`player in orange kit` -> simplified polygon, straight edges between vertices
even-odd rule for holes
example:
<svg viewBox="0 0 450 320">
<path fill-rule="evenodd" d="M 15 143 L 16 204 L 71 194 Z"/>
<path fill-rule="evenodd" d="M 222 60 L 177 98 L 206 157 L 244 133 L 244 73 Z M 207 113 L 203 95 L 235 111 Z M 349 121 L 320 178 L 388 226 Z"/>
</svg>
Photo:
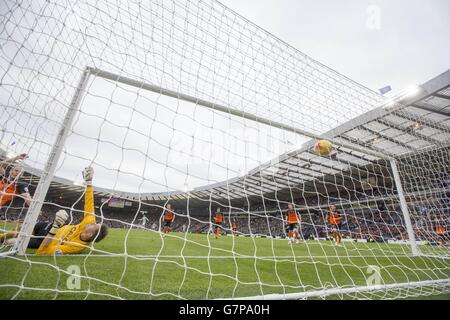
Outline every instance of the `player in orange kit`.
<svg viewBox="0 0 450 320">
<path fill-rule="evenodd" d="M 231 226 L 232 234 L 235 238 L 237 235 L 237 223 L 235 219 L 233 219 Z"/>
<path fill-rule="evenodd" d="M 175 215 L 173 211 L 170 203 L 168 203 L 166 207 L 166 209 L 164 213 L 164 226 L 163 230 L 164 236 L 168 234 L 171 230 L 171 225 L 175 219 Z"/>
<path fill-rule="evenodd" d="M 216 240 L 221 234 L 222 230 L 222 225 L 224 220 L 223 215 L 221 212 L 221 210 L 219 206 L 216 210 L 214 218 L 215 226 L 216 224 L 215 231 L 215 236 Z"/>
</svg>

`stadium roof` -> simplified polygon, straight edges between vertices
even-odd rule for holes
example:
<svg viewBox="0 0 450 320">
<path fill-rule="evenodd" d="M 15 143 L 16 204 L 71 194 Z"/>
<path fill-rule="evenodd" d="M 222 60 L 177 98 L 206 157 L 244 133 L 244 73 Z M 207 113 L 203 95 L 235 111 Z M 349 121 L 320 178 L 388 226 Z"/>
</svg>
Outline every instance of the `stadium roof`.
<svg viewBox="0 0 450 320">
<path fill-rule="evenodd" d="M 354 179 L 344 179 L 344 173 L 351 177 L 358 177 L 359 183 L 371 174 L 382 174 L 386 176 L 383 171 L 389 170 L 388 166 L 376 165 L 386 161 L 389 157 L 406 159 L 413 154 L 438 148 L 448 147 L 450 143 L 450 70 L 417 87 L 413 95 L 406 95 L 395 101 L 393 100 L 326 133 L 324 137 L 334 142 L 335 154 L 331 157 L 321 157 L 314 154 L 311 149 L 315 141 L 311 140 L 298 150 L 284 154 L 250 171 L 246 175 L 215 184 L 197 188 L 187 192 L 177 191 L 165 193 L 154 193 L 136 194 L 94 187 L 96 195 L 102 197 L 119 197 L 147 202 L 185 202 L 189 199 L 190 206 L 207 201 L 214 200 L 220 203 L 238 201 L 254 198 L 280 199 L 284 197 L 289 198 L 297 196 L 309 189 L 331 192 L 338 182 L 345 186 L 347 182 L 355 183 Z M 57 197 L 61 195 L 78 198 L 83 188 L 72 181 L 58 177 L 55 177 L 49 188 L 48 197 Z M 37 185 L 41 171 L 26 166 L 26 173 L 24 177 L 32 187 Z"/>
</svg>

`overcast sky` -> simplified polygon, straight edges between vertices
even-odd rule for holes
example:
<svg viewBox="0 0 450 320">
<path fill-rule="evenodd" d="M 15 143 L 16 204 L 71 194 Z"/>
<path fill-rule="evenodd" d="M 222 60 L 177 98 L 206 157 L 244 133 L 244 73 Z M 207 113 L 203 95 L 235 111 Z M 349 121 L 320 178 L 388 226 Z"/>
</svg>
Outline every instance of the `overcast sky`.
<svg viewBox="0 0 450 320">
<path fill-rule="evenodd" d="M 450 1 L 445 0 L 313 0 L 221 0 L 222 3 L 296 48 L 337 71 L 370 88 L 376 90 L 390 84 L 395 92 L 413 84 L 421 84 L 450 68 L 450 20 L 448 16 L 450 9 Z"/>
</svg>

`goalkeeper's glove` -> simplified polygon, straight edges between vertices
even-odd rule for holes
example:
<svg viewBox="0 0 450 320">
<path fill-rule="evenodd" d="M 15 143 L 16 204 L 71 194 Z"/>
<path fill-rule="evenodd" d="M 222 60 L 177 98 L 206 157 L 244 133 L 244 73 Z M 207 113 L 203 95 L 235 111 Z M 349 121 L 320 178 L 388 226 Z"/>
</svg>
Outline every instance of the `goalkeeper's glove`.
<svg viewBox="0 0 450 320">
<path fill-rule="evenodd" d="M 92 185 L 92 181 L 94 172 L 93 167 L 86 167 L 83 171 L 82 173 L 84 181 L 85 181 L 86 185 Z"/>
<path fill-rule="evenodd" d="M 62 227 L 67 221 L 69 217 L 69 214 L 64 210 L 59 210 L 56 214 L 52 227 L 49 232 L 51 235 L 55 235 L 57 233 L 58 229 Z"/>
</svg>

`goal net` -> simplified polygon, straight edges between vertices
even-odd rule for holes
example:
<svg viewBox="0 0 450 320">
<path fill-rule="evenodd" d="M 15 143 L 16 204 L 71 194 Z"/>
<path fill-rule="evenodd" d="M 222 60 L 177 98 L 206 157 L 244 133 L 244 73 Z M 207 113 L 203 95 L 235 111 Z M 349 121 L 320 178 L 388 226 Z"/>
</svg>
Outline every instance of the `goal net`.
<svg viewBox="0 0 450 320">
<path fill-rule="evenodd" d="M 450 293 L 449 224 L 450 121 L 444 112 L 433 112 L 429 101 L 411 106 L 407 92 L 393 102 L 321 64 L 216 1 L 36 1 L 5 0 L 0 7 L 0 89 L 1 119 L 0 299 L 217 299 L 226 298 L 297 299 L 329 297 L 391 299 Z M 318 140 L 331 142 L 332 151 L 319 156 L 315 147 Z M 94 169 L 92 187 L 82 173 L 87 166 Z M 448 84 L 438 88 L 440 100 L 450 96 Z M 58 226 L 62 210 L 69 216 Z"/>
</svg>

